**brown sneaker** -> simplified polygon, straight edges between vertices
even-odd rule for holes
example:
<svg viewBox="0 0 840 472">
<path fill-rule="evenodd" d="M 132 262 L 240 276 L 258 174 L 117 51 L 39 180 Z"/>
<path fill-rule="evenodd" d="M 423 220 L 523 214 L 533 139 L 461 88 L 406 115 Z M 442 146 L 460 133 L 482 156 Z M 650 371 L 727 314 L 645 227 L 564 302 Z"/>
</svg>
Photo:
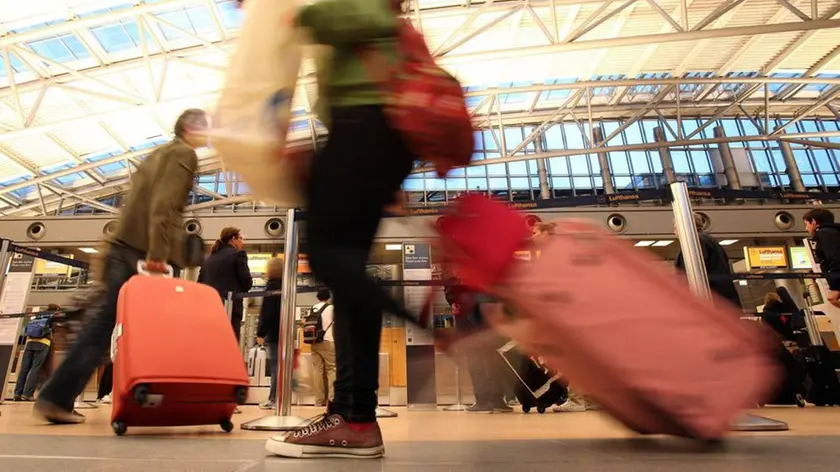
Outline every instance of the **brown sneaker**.
<svg viewBox="0 0 840 472">
<path fill-rule="evenodd" d="M 84 416 L 74 410 L 72 411 L 66 411 L 48 402 L 41 400 L 37 400 L 33 408 L 33 414 L 40 419 L 55 424 L 77 424 L 84 423 L 86 419 Z"/>
<path fill-rule="evenodd" d="M 377 423 L 370 424 L 366 429 L 359 431 L 352 429 L 340 415 L 329 415 L 320 418 L 299 430 L 291 432 L 283 436 L 273 437 L 267 441 L 266 448 L 268 452 L 282 457 L 297 458 L 380 458 L 384 455 L 384 447 L 380 429 Z"/>
</svg>

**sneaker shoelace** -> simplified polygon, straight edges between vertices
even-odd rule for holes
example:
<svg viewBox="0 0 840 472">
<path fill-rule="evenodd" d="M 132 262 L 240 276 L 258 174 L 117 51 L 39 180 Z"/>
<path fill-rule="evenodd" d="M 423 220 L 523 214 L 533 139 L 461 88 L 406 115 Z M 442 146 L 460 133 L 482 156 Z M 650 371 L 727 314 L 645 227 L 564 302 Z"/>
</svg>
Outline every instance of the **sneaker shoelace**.
<svg viewBox="0 0 840 472">
<path fill-rule="evenodd" d="M 293 432 L 291 436 L 298 438 L 302 438 L 314 435 L 338 426 L 340 424 L 340 420 L 334 416 L 327 416 L 325 413 L 312 418 L 307 425 Z"/>
</svg>

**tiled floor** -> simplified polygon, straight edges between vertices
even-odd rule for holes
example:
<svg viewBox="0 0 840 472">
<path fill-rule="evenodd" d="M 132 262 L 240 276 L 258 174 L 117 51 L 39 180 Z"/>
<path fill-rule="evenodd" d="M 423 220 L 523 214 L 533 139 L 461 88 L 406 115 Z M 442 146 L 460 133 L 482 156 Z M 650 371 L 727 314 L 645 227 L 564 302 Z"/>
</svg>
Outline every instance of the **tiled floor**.
<svg viewBox="0 0 840 472">
<path fill-rule="evenodd" d="M 477 416 L 444 412 L 409 412 L 397 408 L 400 417 L 380 420 L 387 442 L 387 458 L 375 461 L 296 461 L 267 457 L 263 442 L 272 434 L 237 430 L 228 435 L 213 427 L 160 430 L 133 429 L 126 437 L 115 438 L 109 429 L 107 408 L 89 411 L 89 423 L 78 426 L 42 426 L 31 418 L 28 405 L 7 404 L 0 407 L 0 471 L 26 472 L 35 470 L 153 472 L 187 471 L 218 472 L 294 471 L 333 470 L 353 472 L 422 470 L 427 471 L 489 472 L 506 471 L 603 471 L 618 472 L 657 471 L 702 472 L 768 472 L 797 470 L 837 472 L 840 467 L 840 409 L 764 409 L 761 414 L 788 421 L 792 427 L 789 432 L 733 435 L 721 450 L 708 451 L 689 441 L 661 438 L 636 438 L 600 413 L 528 415 L 521 414 Z M 237 423 L 258 417 L 262 413 L 250 408 L 235 417 Z M 304 417 L 318 412 L 314 409 L 302 409 L 294 413 Z"/>
</svg>

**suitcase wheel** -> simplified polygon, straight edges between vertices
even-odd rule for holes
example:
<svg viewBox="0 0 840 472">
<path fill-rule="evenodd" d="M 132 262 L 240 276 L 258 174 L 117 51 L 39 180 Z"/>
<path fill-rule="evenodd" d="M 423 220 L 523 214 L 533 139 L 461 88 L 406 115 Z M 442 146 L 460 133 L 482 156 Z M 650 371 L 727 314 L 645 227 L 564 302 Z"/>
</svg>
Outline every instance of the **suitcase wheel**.
<svg viewBox="0 0 840 472">
<path fill-rule="evenodd" d="M 145 405 L 148 399 L 149 390 L 149 386 L 145 384 L 142 384 L 135 387 L 133 391 L 133 397 L 136 403 L 141 406 Z"/>
<path fill-rule="evenodd" d="M 126 424 L 120 421 L 114 421 L 111 425 L 114 432 L 117 436 L 122 436 L 126 433 L 127 429 L 127 428 Z"/>
<path fill-rule="evenodd" d="M 528 406 L 523 405 L 522 407 L 522 411 L 527 414 L 528 413 L 530 412 L 531 408 L 532 407 Z"/>
<path fill-rule="evenodd" d="M 234 429 L 234 425 L 231 420 L 227 419 L 220 421 L 220 426 L 225 433 L 230 433 Z"/>
<path fill-rule="evenodd" d="M 537 407 L 537 412 L 540 414 L 544 414 L 546 412 L 546 408 L 544 406 L 541 406 Z"/>
<path fill-rule="evenodd" d="M 248 390 L 246 387 L 236 387 L 235 392 L 236 403 L 239 405 L 243 405 L 246 403 Z"/>
</svg>

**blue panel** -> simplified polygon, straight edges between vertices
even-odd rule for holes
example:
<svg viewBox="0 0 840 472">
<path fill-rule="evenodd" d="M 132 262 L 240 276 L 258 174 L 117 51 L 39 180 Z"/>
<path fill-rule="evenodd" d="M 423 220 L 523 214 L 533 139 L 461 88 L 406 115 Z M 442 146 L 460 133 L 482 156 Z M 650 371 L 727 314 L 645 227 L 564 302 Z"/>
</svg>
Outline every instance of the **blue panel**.
<svg viewBox="0 0 840 472">
<path fill-rule="evenodd" d="M 33 184 L 32 186 L 28 186 L 18 190 L 11 192 L 11 193 L 19 198 L 23 198 L 27 195 L 31 193 L 36 191 L 35 187 Z"/>
<path fill-rule="evenodd" d="M 507 170 L 505 164 L 493 164 L 487 166 L 487 171 L 489 176 L 504 176 L 508 175 Z"/>
<path fill-rule="evenodd" d="M 132 39 L 128 34 L 122 24 L 118 23 L 112 25 L 104 26 L 91 29 L 91 32 L 100 43 L 104 50 L 109 53 L 124 51 L 136 47 L 136 45 Z"/>
<path fill-rule="evenodd" d="M 103 165 L 96 168 L 98 171 L 105 175 L 111 174 L 116 172 L 125 168 L 125 163 L 122 161 L 115 162 Z"/>
<path fill-rule="evenodd" d="M 571 180 L 566 177 L 551 177 L 551 183 L 552 187 L 558 189 L 571 189 Z"/>
<path fill-rule="evenodd" d="M 157 14 L 156 16 L 162 20 L 186 31 L 194 33 L 194 29 L 185 11 L 180 9 L 179 11 L 169 12 Z M 164 24 L 159 24 L 160 28 L 164 36 L 168 40 L 174 40 L 186 38 L 187 36 L 180 31 Z"/>
<path fill-rule="evenodd" d="M 185 9 L 194 30 L 198 33 L 207 33 L 216 31 L 216 26 L 209 9 L 205 6 L 197 6 Z"/>
<path fill-rule="evenodd" d="M 244 14 L 237 6 L 236 2 L 232 0 L 216 0 L 221 14 L 223 25 L 229 29 L 236 29 L 241 28 L 244 18 Z"/>
<path fill-rule="evenodd" d="M 487 175 L 487 171 L 486 166 L 470 166 L 466 168 L 467 176 L 470 177 L 484 177 Z"/>
<path fill-rule="evenodd" d="M 709 155 L 706 151 L 691 151 L 691 160 L 694 167 L 694 172 L 702 174 L 703 173 L 709 173 L 713 172 Z"/>
<path fill-rule="evenodd" d="M 545 140 L 546 150 L 558 150 L 565 149 L 561 128 L 556 125 L 551 126 L 551 127 L 544 131 L 543 136 Z"/>
<path fill-rule="evenodd" d="M 487 179 L 483 178 L 470 178 L 467 183 L 469 190 L 488 190 L 489 188 Z"/>
<path fill-rule="evenodd" d="M 515 175 L 519 176 L 524 175 L 528 175 L 527 163 L 524 161 L 520 161 L 516 162 L 512 162 L 508 164 L 508 175 Z"/>
<path fill-rule="evenodd" d="M 629 153 L 633 172 L 637 174 L 650 173 L 651 169 L 647 154 L 646 152 L 642 151 L 631 151 Z"/>
<path fill-rule="evenodd" d="M 410 177 L 405 179 L 402 186 L 403 190 L 408 191 L 424 191 L 424 180 L 421 178 L 412 178 Z"/>
<path fill-rule="evenodd" d="M 71 52 L 59 38 L 53 38 L 32 42 L 27 44 L 34 52 L 52 61 L 59 63 L 64 63 L 74 60 L 75 58 Z"/>
<path fill-rule="evenodd" d="M 25 181 L 29 179 L 29 177 L 17 177 L 15 178 L 0 182 L 0 187 L 5 187 L 17 184 Z"/>
<path fill-rule="evenodd" d="M 569 156 L 569 161 L 573 175 L 589 175 L 590 173 L 587 163 L 587 157 L 584 155 L 576 155 L 574 156 Z"/>
<path fill-rule="evenodd" d="M 510 178 L 510 188 L 517 190 L 530 190 L 530 183 L 528 178 Z"/>
<path fill-rule="evenodd" d="M 613 174 L 623 174 L 625 175 L 630 174 L 630 170 L 626 154 L 625 152 L 609 152 L 608 156 L 610 164 L 610 168 Z"/>
<path fill-rule="evenodd" d="M 454 191 L 463 191 L 467 190 L 466 179 L 462 178 L 447 178 L 445 182 L 446 182 L 446 189 Z"/>
<path fill-rule="evenodd" d="M 576 124 L 570 123 L 564 123 L 563 125 L 566 142 L 568 149 L 583 149 L 584 145 L 583 136 L 580 131 Z"/>
<path fill-rule="evenodd" d="M 83 179 L 87 177 L 84 173 L 74 173 L 67 175 L 55 178 L 58 182 L 63 185 L 70 185 L 79 180 Z"/>
</svg>

